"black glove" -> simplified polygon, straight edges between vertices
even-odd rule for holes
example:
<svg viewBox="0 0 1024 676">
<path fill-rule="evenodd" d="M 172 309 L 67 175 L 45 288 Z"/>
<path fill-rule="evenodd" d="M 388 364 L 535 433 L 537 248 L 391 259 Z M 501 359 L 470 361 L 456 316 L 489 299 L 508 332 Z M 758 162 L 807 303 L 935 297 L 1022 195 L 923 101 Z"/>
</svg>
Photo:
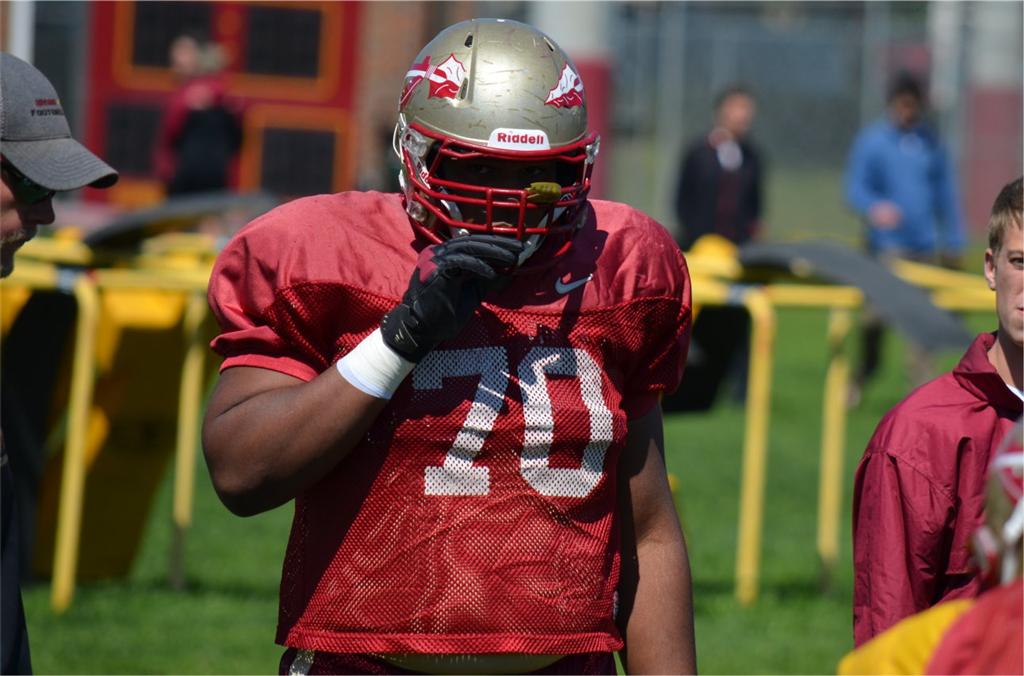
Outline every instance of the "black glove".
<svg viewBox="0 0 1024 676">
<path fill-rule="evenodd" d="M 494 235 L 465 235 L 422 250 L 403 300 L 383 318 L 381 328 L 383 339 L 390 348 L 407 360 L 417 363 L 439 343 L 456 337 L 488 292 L 502 283 L 514 269 L 525 243 L 509 237 Z"/>
</svg>

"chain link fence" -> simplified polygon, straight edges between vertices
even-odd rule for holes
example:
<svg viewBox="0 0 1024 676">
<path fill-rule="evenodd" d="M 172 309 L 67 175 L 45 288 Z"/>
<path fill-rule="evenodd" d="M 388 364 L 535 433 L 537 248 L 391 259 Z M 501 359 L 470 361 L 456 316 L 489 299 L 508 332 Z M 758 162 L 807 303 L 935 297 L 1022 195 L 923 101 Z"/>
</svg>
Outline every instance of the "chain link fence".
<svg viewBox="0 0 1024 676">
<path fill-rule="evenodd" d="M 967 158 L 982 137 L 1002 150 L 1001 164 L 1020 171 L 1021 141 L 1020 119 L 1011 129 L 987 130 L 973 115 L 974 92 L 984 83 L 987 62 L 1016 64 L 1016 76 L 1004 74 L 1001 86 L 1020 107 L 1021 4 L 1017 3 L 868 2 L 864 3 L 789 2 L 684 3 L 616 3 L 612 21 L 614 151 L 610 197 L 637 204 L 673 229 L 677 228 L 671 204 L 680 157 L 686 143 L 710 130 L 716 93 L 733 84 L 749 87 L 758 101 L 753 137 L 767 158 L 767 235 L 776 237 L 833 236 L 856 242 L 861 228 L 843 203 L 840 181 L 849 145 L 859 128 L 884 113 L 886 83 L 899 70 L 915 73 L 930 85 L 933 107 L 929 116 L 960 166 L 962 187 L 977 185 L 965 173 L 974 169 Z M 977 232 L 978 207 L 967 216 Z M 991 195 L 973 201 L 991 204 Z M 1001 40 L 992 38 L 1002 25 Z"/>
</svg>

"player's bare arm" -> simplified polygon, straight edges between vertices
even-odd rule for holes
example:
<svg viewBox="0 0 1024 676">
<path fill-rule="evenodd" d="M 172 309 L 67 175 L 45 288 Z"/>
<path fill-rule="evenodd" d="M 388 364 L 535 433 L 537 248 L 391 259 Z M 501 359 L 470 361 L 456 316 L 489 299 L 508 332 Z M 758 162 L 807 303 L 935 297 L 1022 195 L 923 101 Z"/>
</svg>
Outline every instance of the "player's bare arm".
<svg viewBox="0 0 1024 676">
<path fill-rule="evenodd" d="M 245 516 L 261 513 L 289 501 L 328 472 L 352 449 L 387 403 L 356 388 L 331 368 L 308 383 L 272 370 L 249 367 L 234 367 L 223 372 L 210 399 L 203 426 L 203 442 L 206 458 L 214 485 L 222 501 L 234 513 Z"/>
<path fill-rule="evenodd" d="M 697 673 L 690 574 L 687 550 L 673 502 L 665 468 L 661 406 L 655 406 L 649 413 L 630 422 L 626 445 L 619 468 L 620 491 L 619 506 L 623 526 L 622 535 L 623 570 L 620 585 L 621 612 L 619 621 L 625 641 L 622 657 L 627 673 L 671 674 Z"/>
</svg>

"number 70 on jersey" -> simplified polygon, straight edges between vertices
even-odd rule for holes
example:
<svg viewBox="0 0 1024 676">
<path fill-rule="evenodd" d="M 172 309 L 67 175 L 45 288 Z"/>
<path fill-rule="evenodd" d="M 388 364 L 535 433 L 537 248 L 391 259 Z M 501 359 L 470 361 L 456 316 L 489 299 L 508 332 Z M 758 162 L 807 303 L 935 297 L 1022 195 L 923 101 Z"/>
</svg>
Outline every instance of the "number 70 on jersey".
<svg viewBox="0 0 1024 676">
<path fill-rule="evenodd" d="M 603 396 L 601 368 L 587 351 L 577 348 L 538 346 L 531 349 L 520 364 L 517 374 L 522 396 L 525 428 L 519 471 L 526 483 L 543 496 L 584 498 L 591 493 L 602 478 L 605 454 L 613 439 L 613 415 Z M 507 351 L 503 348 L 494 346 L 463 349 L 436 350 L 428 354 L 412 373 L 412 387 L 418 392 L 441 390 L 446 378 L 480 375 L 474 397 L 462 426 L 447 453 L 442 465 L 426 467 L 424 475 L 425 495 L 448 496 L 488 495 L 491 491 L 489 467 L 473 463 L 497 421 L 510 382 Z M 590 436 L 578 468 L 551 467 L 550 456 L 554 435 L 554 419 L 547 381 L 549 374 L 579 378 L 583 402 L 589 414 Z"/>
</svg>

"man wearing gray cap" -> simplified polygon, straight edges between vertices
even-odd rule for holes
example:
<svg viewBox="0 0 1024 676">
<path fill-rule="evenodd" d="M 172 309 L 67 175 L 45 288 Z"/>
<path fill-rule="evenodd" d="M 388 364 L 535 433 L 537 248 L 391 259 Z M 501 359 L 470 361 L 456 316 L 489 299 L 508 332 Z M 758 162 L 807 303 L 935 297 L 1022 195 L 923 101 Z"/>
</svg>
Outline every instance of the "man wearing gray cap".
<svg viewBox="0 0 1024 676">
<path fill-rule="evenodd" d="M 0 243 L 0 277 L 6 277 L 13 269 L 15 251 L 36 234 L 38 226 L 54 222 L 52 199 L 55 193 L 91 186 L 103 189 L 114 184 L 119 176 L 116 172 L 73 138 L 57 93 L 46 77 L 33 66 L 9 54 L 0 53 Z M 2 479 L 0 516 L 1 586 L 0 590 L 2 645 L 1 674 L 22 674 L 31 672 L 28 640 L 18 582 L 18 562 L 16 521 L 14 513 L 14 482 L 6 449 L 0 455 Z"/>
<path fill-rule="evenodd" d="M 73 138 L 57 93 L 44 75 L 33 66 L 9 54 L 0 53 L 0 154 L 2 158 L 3 198 L 2 206 L 2 254 L 0 258 L 0 275 L 7 276 L 13 268 L 13 256 L 18 247 L 33 236 L 38 226 L 51 224 L 54 218 L 51 199 L 56 192 L 73 190 L 88 186 L 103 188 L 113 185 L 118 177 L 116 172 Z"/>
</svg>

